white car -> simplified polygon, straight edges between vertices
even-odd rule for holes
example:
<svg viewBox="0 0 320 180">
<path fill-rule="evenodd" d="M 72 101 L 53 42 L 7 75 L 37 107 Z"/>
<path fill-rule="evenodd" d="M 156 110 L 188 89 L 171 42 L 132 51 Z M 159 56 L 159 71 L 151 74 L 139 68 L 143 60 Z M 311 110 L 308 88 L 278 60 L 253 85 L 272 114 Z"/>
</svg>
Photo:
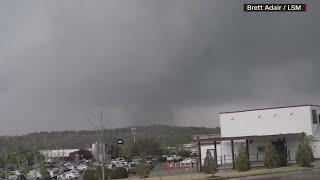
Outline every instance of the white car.
<svg viewBox="0 0 320 180">
<path fill-rule="evenodd" d="M 116 165 L 111 163 L 111 164 L 104 165 L 109 169 L 113 169 L 117 167 Z"/>
<path fill-rule="evenodd" d="M 79 164 L 77 167 L 77 168 L 79 171 L 83 171 L 88 169 L 88 166 L 84 164 Z"/>
<path fill-rule="evenodd" d="M 167 157 L 167 161 L 177 161 L 181 160 L 181 156 L 174 155 L 170 155 L 172 156 Z"/>
<path fill-rule="evenodd" d="M 179 163 L 184 164 L 195 164 L 196 162 L 196 160 L 195 159 L 187 158 Z"/>
<path fill-rule="evenodd" d="M 116 161 L 120 162 L 124 162 L 126 160 L 123 158 L 117 158 Z"/>
<path fill-rule="evenodd" d="M 56 179 L 58 177 L 59 173 L 59 169 L 55 168 L 51 168 L 53 169 L 49 169 L 48 171 L 50 175 L 50 177 Z"/>
<path fill-rule="evenodd" d="M 65 178 L 70 180 L 71 179 L 80 179 L 80 175 L 79 171 L 75 170 L 71 170 L 64 173 Z"/>
<path fill-rule="evenodd" d="M 18 176 L 20 175 L 12 173 L 10 175 L 9 173 L 8 179 L 11 180 L 18 180 Z"/>
<path fill-rule="evenodd" d="M 32 180 L 41 179 L 42 177 L 40 173 L 39 172 L 39 171 L 34 170 L 30 170 L 27 175 L 28 180 Z"/>
<path fill-rule="evenodd" d="M 126 162 L 118 162 L 114 165 L 117 167 L 124 167 L 122 166 L 129 164 Z"/>
<path fill-rule="evenodd" d="M 18 171 L 11 171 L 11 172 L 8 177 L 9 180 L 18 180 L 20 175 L 21 175 L 21 172 L 17 170 Z"/>
</svg>

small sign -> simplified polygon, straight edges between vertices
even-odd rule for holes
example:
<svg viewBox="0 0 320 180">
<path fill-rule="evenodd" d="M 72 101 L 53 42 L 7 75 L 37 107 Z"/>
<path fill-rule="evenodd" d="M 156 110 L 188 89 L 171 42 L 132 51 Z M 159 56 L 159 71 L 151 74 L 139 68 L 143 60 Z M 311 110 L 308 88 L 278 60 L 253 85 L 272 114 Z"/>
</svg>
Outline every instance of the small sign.
<svg viewBox="0 0 320 180">
<path fill-rule="evenodd" d="M 243 6 L 243 10 L 247 12 L 306 12 L 307 10 L 307 4 L 244 4 Z"/>
<path fill-rule="evenodd" d="M 117 143 L 118 145 L 122 145 L 123 143 L 123 139 L 117 139 Z"/>
</svg>

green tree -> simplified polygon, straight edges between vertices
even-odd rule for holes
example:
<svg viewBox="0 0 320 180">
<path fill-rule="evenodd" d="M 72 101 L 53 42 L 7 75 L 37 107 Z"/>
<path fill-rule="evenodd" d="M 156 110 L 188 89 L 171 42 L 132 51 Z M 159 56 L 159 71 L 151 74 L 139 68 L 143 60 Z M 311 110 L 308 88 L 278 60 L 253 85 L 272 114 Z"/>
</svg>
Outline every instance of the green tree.
<svg viewBox="0 0 320 180">
<path fill-rule="evenodd" d="M 145 179 L 145 178 L 149 176 L 150 172 L 150 168 L 145 159 L 145 157 L 143 153 L 140 156 L 141 158 L 138 165 L 136 169 L 137 173 L 140 177 Z"/>
<path fill-rule="evenodd" d="M 216 162 L 212 156 L 210 152 L 211 151 L 207 151 L 206 156 L 204 160 L 203 171 L 206 174 L 211 174 L 213 177 L 213 175 L 217 170 L 217 166 Z"/>
<path fill-rule="evenodd" d="M 264 161 L 263 159 L 264 164 L 267 168 L 278 167 L 282 166 L 281 165 L 281 157 L 279 153 L 276 149 L 274 145 L 273 145 L 271 140 L 270 139 L 267 143 L 266 150 L 265 149 Z"/>
<path fill-rule="evenodd" d="M 103 179 L 102 176 L 102 170 L 101 165 L 99 166 L 97 166 L 96 171 L 96 177 L 101 180 Z M 107 178 L 111 176 L 111 170 L 107 168 L 104 168 L 105 175 L 105 179 L 109 179 Z"/>
<path fill-rule="evenodd" d="M 250 163 L 248 157 L 247 150 L 243 145 L 242 143 L 239 150 L 239 153 L 236 159 L 235 166 L 235 168 L 239 171 L 246 171 L 250 169 Z"/>
<path fill-rule="evenodd" d="M 128 173 L 126 169 L 122 167 L 118 167 L 114 169 L 113 169 L 111 173 L 112 180 L 113 179 L 119 179 L 128 178 Z"/>
<path fill-rule="evenodd" d="M 182 157 L 190 157 L 190 152 L 185 150 L 179 150 L 177 154 Z"/>
<path fill-rule="evenodd" d="M 299 145 L 296 154 L 296 160 L 299 165 L 305 167 L 309 167 L 314 160 L 314 158 L 311 146 L 312 141 L 312 137 L 311 136 L 307 136 L 305 133 L 301 133 L 299 136 Z"/>
<path fill-rule="evenodd" d="M 98 178 L 95 170 L 91 169 L 87 169 L 89 170 L 85 170 L 83 174 L 83 180 L 98 180 Z"/>
<path fill-rule="evenodd" d="M 40 173 L 42 177 L 46 177 L 48 173 L 47 168 L 44 164 L 41 164 L 40 169 Z"/>
</svg>

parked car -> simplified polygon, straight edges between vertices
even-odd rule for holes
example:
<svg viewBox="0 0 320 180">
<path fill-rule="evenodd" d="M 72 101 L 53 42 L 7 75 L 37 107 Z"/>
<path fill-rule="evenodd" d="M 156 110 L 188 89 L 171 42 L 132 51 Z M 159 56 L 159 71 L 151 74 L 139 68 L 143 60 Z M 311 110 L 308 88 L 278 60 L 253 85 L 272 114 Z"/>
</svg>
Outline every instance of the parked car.
<svg viewBox="0 0 320 180">
<path fill-rule="evenodd" d="M 150 169 L 152 169 L 156 166 L 155 165 L 154 161 L 146 161 Z"/>
<path fill-rule="evenodd" d="M 167 155 L 162 155 L 158 157 L 158 161 L 161 162 L 166 162 L 168 157 Z"/>
<path fill-rule="evenodd" d="M 174 155 L 170 155 L 172 156 L 167 157 L 167 161 L 180 161 L 182 159 L 181 156 Z"/>
<path fill-rule="evenodd" d="M 133 162 L 129 163 L 130 167 L 128 170 L 128 173 L 131 174 L 136 174 L 136 170 L 137 166 L 136 163 L 131 163 Z"/>
<path fill-rule="evenodd" d="M 57 179 L 55 178 L 57 178 L 59 174 L 59 170 L 57 168 L 53 168 L 49 170 L 48 169 L 51 178 Z"/>
<path fill-rule="evenodd" d="M 195 164 L 197 161 L 195 159 L 187 158 L 183 160 L 179 163 L 184 164 Z"/>
<path fill-rule="evenodd" d="M 27 175 L 28 180 L 37 180 L 42 179 L 42 177 L 40 173 L 39 172 L 39 171 L 34 170 L 30 170 Z"/>
<path fill-rule="evenodd" d="M 139 161 L 142 159 L 138 156 L 134 156 L 130 158 L 129 161 L 130 162 L 132 162 L 136 164 L 139 164 Z"/>
<path fill-rule="evenodd" d="M 77 167 L 78 170 L 80 171 L 84 171 L 88 169 L 88 166 L 84 164 L 79 164 Z"/>
<path fill-rule="evenodd" d="M 75 170 L 71 170 L 64 173 L 65 178 L 69 180 L 74 179 L 80 179 L 80 175 L 79 171 Z"/>
<path fill-rule="evenodd" d="M 128 164 L 127 162 L 118 162 L 114 165 L 116 165 L 116 167 L 122 167 Z"/>
<path fill-rule="evenodd" d="M 117 166 L 116 165 L 111 163 L 111 164 L 104 165 L 109 169 L 115 169 Z"/>
<path fill-rule="evenodd" d="M 51 176 L 49 171 L 47 171 L 47 173 L 43 175 L 42 176 L 38 170 L 30 170 L 28 174 L 27 175 L 27 179 L 30 180 L 51 180 L 52 177 Z"/>
<path fill-rule="evenodd" d="M 11 172 L 8 177 L 9 180 L 27 180 L 27 178 L 18 170 L 14 170 L 16 171 L 11 171 Z"/>
<path fill-rule="evenodd" d="M 27 180 L 27 178 L 22 174 L 15 174 L 11 173 L 8 177 L 8 180 Z"/>
<path fill-rule="evenodd" d="M 125 159 L 123 158 L 119 158 L 115 159 L 117 162 L 125 162 Z"/>
</svg>

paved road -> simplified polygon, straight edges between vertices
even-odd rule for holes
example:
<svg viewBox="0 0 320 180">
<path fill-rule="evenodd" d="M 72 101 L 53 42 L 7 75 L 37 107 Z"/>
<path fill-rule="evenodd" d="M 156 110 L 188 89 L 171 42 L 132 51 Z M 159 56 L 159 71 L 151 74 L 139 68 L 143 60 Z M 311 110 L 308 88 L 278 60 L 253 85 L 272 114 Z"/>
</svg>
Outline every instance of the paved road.
<svg viewBox="0 0 320 180">
<path fill-rule="evenodd" d="M 235 178 L 232 180 L 319 180 L 320 178 L 320 170 L 310 170 L 306 171 L 298 172 L 287 173 L 275 174 L 267 175 L 255 176 L 243 178 Z"/>
</svg>

